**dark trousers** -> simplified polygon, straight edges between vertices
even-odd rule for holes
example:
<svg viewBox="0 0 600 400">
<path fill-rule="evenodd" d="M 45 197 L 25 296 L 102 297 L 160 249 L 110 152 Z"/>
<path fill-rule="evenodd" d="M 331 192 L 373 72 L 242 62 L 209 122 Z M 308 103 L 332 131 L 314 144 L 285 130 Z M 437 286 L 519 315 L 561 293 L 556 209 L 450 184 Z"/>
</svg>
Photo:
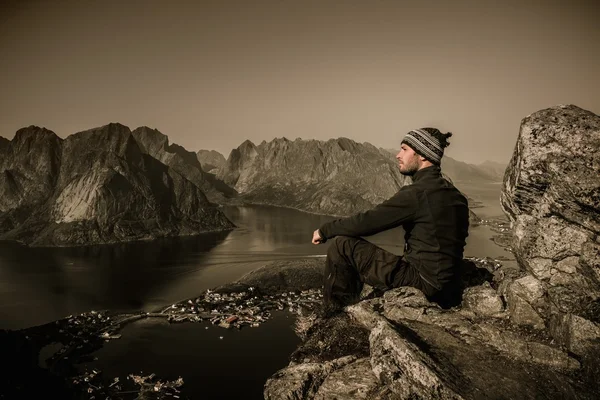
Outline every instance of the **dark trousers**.
<svg viewBox="0 0 600 400">
<path fill-rule="evenodd" d="M 417 270 L 401 257 L 382 249 L 363 239 L 343 236 L 338 236 L 333 239 L 328 250 L 324 278 L 324 303 L 326 307 L 338 308 L 357 302 L 365 282 L 378 290 L 386 290 L 402 286 L 409 286 L 417 288 L 429 296 L 435 294 L 435 289 L 422 280 Z"/>
</svg>

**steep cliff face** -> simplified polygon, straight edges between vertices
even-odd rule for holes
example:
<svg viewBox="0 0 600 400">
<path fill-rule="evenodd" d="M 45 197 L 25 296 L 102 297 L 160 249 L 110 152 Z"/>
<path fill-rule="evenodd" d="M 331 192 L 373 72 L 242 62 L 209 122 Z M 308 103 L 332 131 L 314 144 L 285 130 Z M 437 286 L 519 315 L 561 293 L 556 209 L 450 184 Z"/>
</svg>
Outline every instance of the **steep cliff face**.
<svg viewBox="0 0 600 400">
<path fill-rule="evenodd" d="M 201 165 L 203 169 L 208 172 L 212 171 L 214 169 L 218 169 L 226 165 L 227 159 L 220 153 L 214 150 L 199 150 L 197 153 L 197 158 Z"/>
<path fill-rule="evenodd" d="M 200 188 L 209 200 L 216 203 L 223 203 L 228 195 L 232 195 L 232 192 L 215 181 L 213 176 L 204 172 L 198 159 L 196 154 L 176 144 L 169 144 L 169 138 L 157 130 L 146 127 L 141 127 L 134 130 L 132 134 L 143 153 L 148 154 L 173 169 Z"/>
<path fill-rule="evenodd" d="M 7 139 L 1 136 L 0 137 L 0 158 L 1 156 L 0 160 L 4 160 L 5 154 L 5 152 L 8 147 L 10 143 L 11 142 Z"/>
<path fill-rule="evenodd" d="M 328 141 L 306 140 L 297 139 L 293 142 L 285 138 L 268 141 L 257 146 L 248 140 L 231 152 L 226 165 L 219 171 L 218 176 L 238 191 L 243 200 L 253 203 L 263 203 L 291 207 L 310 212 L 343 216 L 365 210 L 393 195 L 400 188 L 411 180 L 401 175 L 394 160 L 386 156 L 378 149 L 368 143 L 360 144 L 345 138 L 333 139 Z"/>
<path fill-rule="evenodd" d="M 515 149 L 504 179 L 501 203 L 512 223 L 514 253 L 520 264 L 530 275 L 509 288 L 509 300 L 513 321 L 541 329 L 545 326 L 551 330 L 555 338 L 575 353 L 581 355 L 586 353 L 586 348 L 600 337 L 600 116 L 572 105 L 566 105 L 541 110 L 523 119 Z"/>
<path fill-rule="evenodd" d="M 24 187 L 21 203 L 10 204 L 0 218 L 0 238 L 19 240 L 36 245 L 67 245 L 105 243 L 152 238 L 162 236 L 187 235 L 209 230 L 227 229 L 233 226 L 218 209 L 212 208 L 199 187 L 176 171 L 141 151 L 129 128 L 119 124 L 111 124 L 72 135 L 62 141 L 45 132 L 16 136 L 11 143 L 13 150 L 13 169 L 29 172 L 20 174 L 37 179 L 29 179 Z M 33 198 L 42 199 L 30 206 L 27 213 L 19 212 L 25 202 L 31 202 Z M 1 190 L 8 191 L 12 187 L 2 181 Z M 42 139 L 51 142 L 35 146 Z M 27 149 L 38 149 L 36 154 Z M 31 159 L 37 161 L 32 167 Z"/>
<path fill-rule="evenodd" d="M 0 212 L 5 212 L 9 210 L 41 203 L 48 198 L 56 182 L 61 161 L 61 145 L 62 141 L 54 132 L 41 128 L 31 126 L 17 131 L 12 141 L 5 140 L 1 150 L 0 167 Z"/>
</svg>

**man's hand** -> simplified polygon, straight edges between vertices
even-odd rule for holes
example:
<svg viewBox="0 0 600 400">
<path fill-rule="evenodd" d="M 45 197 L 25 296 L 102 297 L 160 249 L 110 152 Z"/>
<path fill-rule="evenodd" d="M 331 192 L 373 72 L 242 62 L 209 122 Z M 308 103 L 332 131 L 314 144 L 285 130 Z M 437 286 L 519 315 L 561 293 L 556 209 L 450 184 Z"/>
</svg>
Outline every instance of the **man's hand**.
<svg viewBox="0 0 600 400">
<path fill-rule="evenodd" d="M 323 240 L 318 229 L 313 232 L 313 234 L 312 243 L 316 245 L 323 243 Z"/>
</svg>

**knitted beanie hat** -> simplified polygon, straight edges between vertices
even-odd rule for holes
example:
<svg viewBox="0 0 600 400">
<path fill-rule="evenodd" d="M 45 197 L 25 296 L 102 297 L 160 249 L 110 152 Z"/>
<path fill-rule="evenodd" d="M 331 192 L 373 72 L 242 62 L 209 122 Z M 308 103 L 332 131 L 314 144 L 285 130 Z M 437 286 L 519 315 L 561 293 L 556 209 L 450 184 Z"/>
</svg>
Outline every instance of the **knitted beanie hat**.
<svg viewBox="0 0 600 400">
<path fill-rule="evenodd" d="M 404 138 L 401 143 L 405 143 L 411 147 L 414 151 L 434 164 L 439 165 L 441 161 L 444 152 L 444 148 L 448 146 L 447 138 L 451 136 L 451 133 L 443 134 L 438 130 L 434 128 L 423 128 L 421 129 L 411 130 Z"/>
</svg>

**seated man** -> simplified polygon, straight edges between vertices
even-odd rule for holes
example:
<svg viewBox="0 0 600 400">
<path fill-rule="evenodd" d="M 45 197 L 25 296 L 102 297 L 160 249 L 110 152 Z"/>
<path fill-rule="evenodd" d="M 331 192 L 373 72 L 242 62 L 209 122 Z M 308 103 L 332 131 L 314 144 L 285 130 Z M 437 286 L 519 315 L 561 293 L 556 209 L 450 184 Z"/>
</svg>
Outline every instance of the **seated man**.
<svg viewBox="0 0 600 400">
<path fill-rule="evenodd" d="M 440 166 L 441 159 L 451 133 L 442 134 L 438 129 L 425 128 L 410 131 L 401 142 L 400 151 L 396 156 L 401 174 L 412 176 L 413 184 L 402 187 L 394 196 L 370 210 L 353 216 L 328 222 L 313 232 L 312 244 L 319 244 L 335 237 L 328 250 L 324 280 L 324 305 L 326 314 L 331 314 L 358 300 L 364 283 L 368 284 L 379 290 L 384 290 L 404 286 L 411 286 L 420 289 L 429 299 L 454 284 L 453 278 L 461 263 L 469 225 L 469 211 L 466 197 L 441 175 Z M 405 231 L 405 251 L 402 258 L 384 250 L 359 237 L 373 234 L 402 225 Z"/>
</svg>

